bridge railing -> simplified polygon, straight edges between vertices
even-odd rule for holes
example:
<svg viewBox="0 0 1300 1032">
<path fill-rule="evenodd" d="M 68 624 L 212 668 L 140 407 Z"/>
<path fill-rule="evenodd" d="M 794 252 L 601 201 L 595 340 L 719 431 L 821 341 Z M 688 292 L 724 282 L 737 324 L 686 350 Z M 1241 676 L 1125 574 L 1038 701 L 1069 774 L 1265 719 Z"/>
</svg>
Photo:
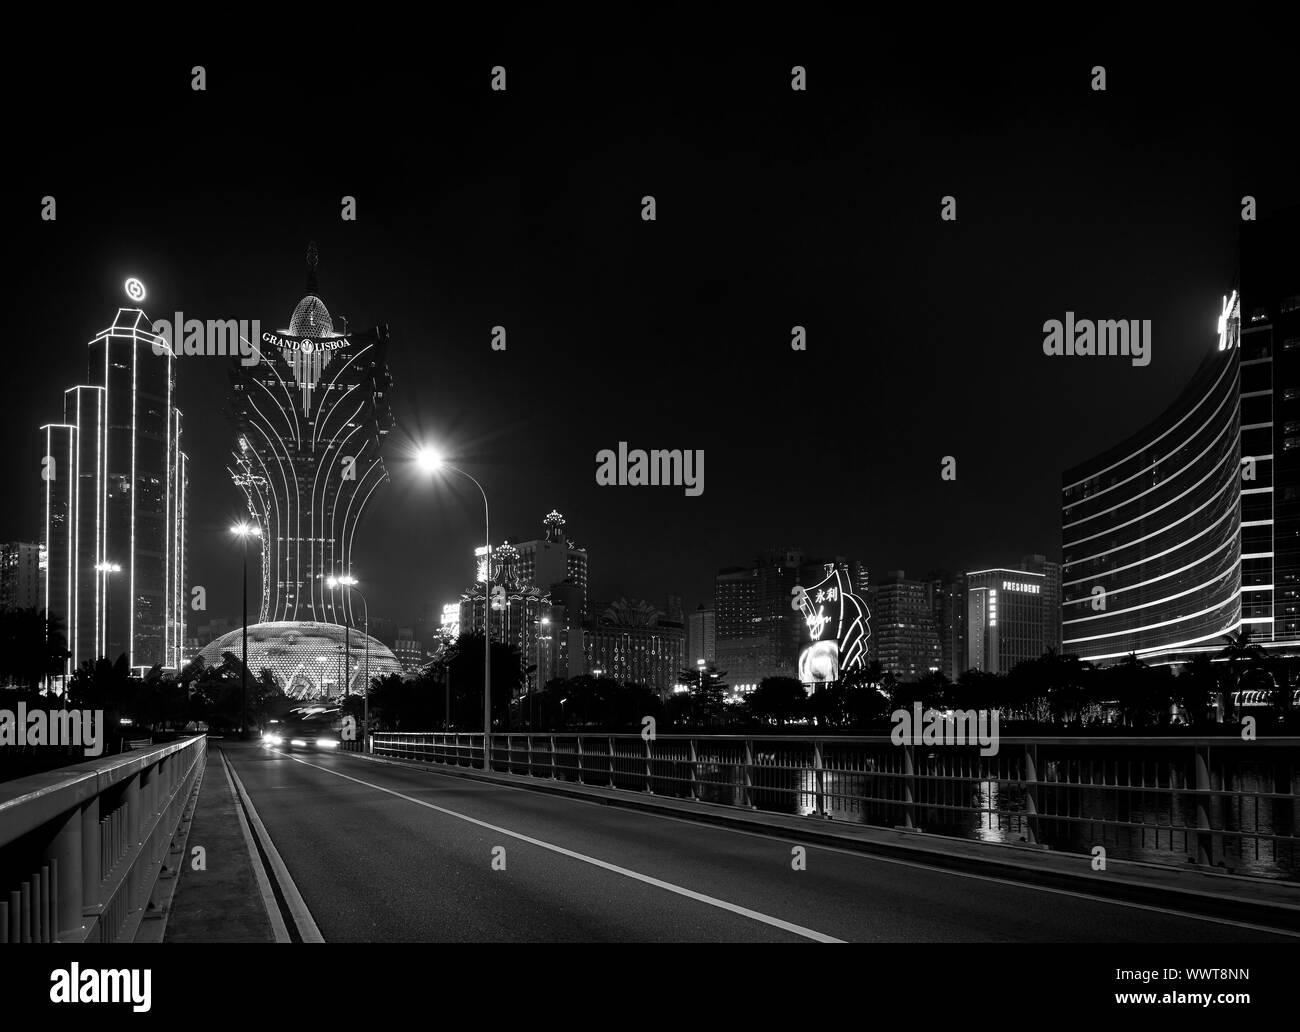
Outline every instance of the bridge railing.
<svg viewBox="0 0 1300 1032">
<path fill-rule="evenodd" d="M 108 942 L 132 940 L 136 933 L 205 758 L 206 738 L 199 736 L 0 783 L 0 942 Z"/>
<path fill-rule="evenodd" d="M 1100 845 L 1117 857 L 1229 867 L 1241 874 L 1300 879 L 1300 737 L 1249 740 L 1227 737 L 1002 737 L 995 755 L 984 755 L 979 745 L 895 745 L 889 736 L 810 736 L 658 735 L 649 741 L 636 734 L 492 734 L 492 768 L 499 772 L 776 812 L 1089 853 Z M 374 755 L 477 768 L 484 766 L 482 733 L 375 733 L 371 745 Z"/>
</svg>

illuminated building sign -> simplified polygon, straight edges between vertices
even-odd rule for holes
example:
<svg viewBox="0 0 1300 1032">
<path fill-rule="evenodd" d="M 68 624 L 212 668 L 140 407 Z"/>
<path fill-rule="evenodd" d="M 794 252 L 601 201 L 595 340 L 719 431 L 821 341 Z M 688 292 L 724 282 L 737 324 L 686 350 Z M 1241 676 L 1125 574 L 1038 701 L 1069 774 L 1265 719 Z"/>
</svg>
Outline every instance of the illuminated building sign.
<svg viewBox="0 0 1300 1032">
<path fill-rule="evenodd" d="M 452 638 L 458 638 L 460 633 L 460 603 L 448 603 L 443 605 L 441 617 L 441 628 Z"/>
<path fill-rule="evenodd" d="M 1024 593 L 1037 594 L 1041 592 L 1041 584 L 1007 581 L 1003 581 L 1001 587 L 1006 590 Z"/>
<path fill-rule="evenodd" d="M 1238 338 L 1240 322 L 1239 313 L 1239 299 L 1235 289 L 1230 298 L 1224 298 L 1217 326 L 1219 336 L 1218 351 L 1231 350 L 1238 342 Z"/>
<path fill-rule="evenodd" d="M 833 564 L 826 564 L 827 575 L 823 581 L 809 587 L 795 586 L 792 590 L 791 608 L 802 615 L 811 643 L 802 653 L 799 660 L 799 679 L 808 685 L 839 680 L 842 673 L 866 666 L 870 614 L 864 600 L 853 592 L 846 571 Z"/>
<path fill-rule="evenodd" d="M 351 347 L 351 341 L 346 337 L 341 337 L 322 340 L 318 339 L 290 336 L 264 332 L 262 336 L 262 344 L 292 352 L 299 352 L 304 355 L 342 350 Z"/>
</svg>

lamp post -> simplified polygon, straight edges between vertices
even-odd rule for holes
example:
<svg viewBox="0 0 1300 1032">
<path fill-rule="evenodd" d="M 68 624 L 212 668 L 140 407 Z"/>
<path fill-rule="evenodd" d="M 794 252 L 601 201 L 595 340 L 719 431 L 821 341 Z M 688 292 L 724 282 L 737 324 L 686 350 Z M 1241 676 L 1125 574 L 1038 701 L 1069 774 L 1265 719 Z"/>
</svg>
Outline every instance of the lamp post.
<svg viewBox="0 0 1300 1032">
<path fill-rule="evenodd" d="M 364 609 L 365 633 L 369 639 L 368 622 L 368 603 L 364 595 L 358 588 L 358 580 L 349 575 L 338 577 L 330 577 L 327 581 L 327 585 L 332 589 L 338 586 L 343 586 L 350 592 L 355 592 L 361 599 Z M 369 683 L 368 670 L 369 644 L 368 639 L 365 645 L 363 703 L 363 745 L 365 740 L 364 736 L 368 727 L 368 699 Z M 348 658 L 349 667 L 348 672 L 348 688 L 350 689 L 351 679 L 350 652 Z M 345 622 L 345 644 L 348 637 L 348 623 Z M 350 621 L 350 615 L 345 610 L 345 621 Z"/>
<path fill-rule="evenodd" d="M 95 565 L 95 570 L 101 574 L 103 579 L 103 595 L 104 601 L 101 611 L 100 639 L 105 658 L 107 658 L 107 616 L 109 592 L 109 574 L 121 572 L 121 564 L 109 562 L 102 562 Z"/>
<path fill-rule="evenodd" d="M 491 591 L 492 583 L 490 523 L 490 514 L 487 496 L 481 484 L 471 475 L 447 463 L 436 450 L 425 446 L 417 455 L 417 463 L 422 470 L 433 474 L 445 470 L 459 474 L 472 482 L 479 489 L 484 505 L 485 573 L 484 584 L 484 746 L 483 769 L 489 772 L 491 768 L 491 670 L 490 651 Z"/>
<path fill-rule="evenodd" d="M 231 527 L 231 532 L 240 539 L 242 548 L 242 658 L 241 681 L 241 704 L 240 727 L 241 735 L 246 732 L 247 710 L 247 631 L 248 627 L 247 612 L 247 544 L 249 536 L 261 538 L 261 527 L 244 522 Z"/>
<path fill-rule="evenodd" d="M 541 677 L 541 648 L 542 630 L 544 629 L 547 637 L 548 647 L 548 665 L 550 665 L 553 654 L 550 633 L 550 618 L 541 616 L 537 644 L 537 662 L 535 676 L 534 694 L 530 695 L 529 702 L 529 731 L 534 730 L 533 716 L 535 701 L 535 694 L 540 693 Z"/>
</svg>

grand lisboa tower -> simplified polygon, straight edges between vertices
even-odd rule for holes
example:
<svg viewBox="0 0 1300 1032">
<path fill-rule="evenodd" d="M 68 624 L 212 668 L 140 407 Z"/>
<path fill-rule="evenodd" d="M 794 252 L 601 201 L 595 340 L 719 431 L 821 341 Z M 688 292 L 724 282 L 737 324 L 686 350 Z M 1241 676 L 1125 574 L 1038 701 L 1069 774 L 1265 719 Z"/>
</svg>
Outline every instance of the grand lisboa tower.
<svg viewBox="0 0 1300 1032">
<path fill-rule="evenodd" d="M 238 435 L 229 474 L 244 496 L 251 520 L 260 533 L 262 584 L 259 621 L 248 628 L 248 668 L 253 674 L 268 668 L 288 695 L 300 699 L 333 699 L 362 690 L 368 678 L 401 672 L 401 665 L 388 648 L 367 633 L 368 615 L 362 594 L 348 586 L 358 527 L 365 511 L 388 478 L 381 451 L 392 424 L 387 356 L 388 325 L 378 325 L 362 333 L 349 332 L 344 320 L 338 328 L 317 291 L 315 244 L 308 249 L 307 293 L 295 307 L 287 329 L 261 333 L 257 363 L 232 365 L 229 414 Z M 218 638 L 199 653 L 206 664 L 219 663 L 224 652 L 240 655 L 242 628 Z"/>
</svg>

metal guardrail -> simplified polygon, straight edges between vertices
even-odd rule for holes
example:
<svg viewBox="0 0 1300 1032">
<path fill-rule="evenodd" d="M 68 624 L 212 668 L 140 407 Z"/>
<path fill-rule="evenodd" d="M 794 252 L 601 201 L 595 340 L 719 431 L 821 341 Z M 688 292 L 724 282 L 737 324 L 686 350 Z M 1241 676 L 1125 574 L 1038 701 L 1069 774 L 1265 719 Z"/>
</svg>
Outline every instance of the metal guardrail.
<svg viewBox="0 0 1300 1032">
<path fill-rule="evenodd" d="M 1113 856 L 1234 868 L 1239 874 L 1300 879 L 1300 738 L 1265 738 L 1250 742 L 1230 737 L 1129 738 L 1125 737 L 1002 737 L 997 755 L 982 756 L 977 745 L 895 745 L 889 736 L 777 737 L 658 735 L 650 742 L 635 734 L 492 734 L 492 768 L 496 771 L 742 807 L 1089 853 L 1101 845 Z M 483 734 L 375 734 L 370 743 L 374 755 L 482 768 Z"/>
<path fill-rule="evenodd" d="M 0 784 L 0 942 L 127 942 L 135 935 L 206 754 L 206 739 L 202 736 L 62 768 Z"/>
</svg>

